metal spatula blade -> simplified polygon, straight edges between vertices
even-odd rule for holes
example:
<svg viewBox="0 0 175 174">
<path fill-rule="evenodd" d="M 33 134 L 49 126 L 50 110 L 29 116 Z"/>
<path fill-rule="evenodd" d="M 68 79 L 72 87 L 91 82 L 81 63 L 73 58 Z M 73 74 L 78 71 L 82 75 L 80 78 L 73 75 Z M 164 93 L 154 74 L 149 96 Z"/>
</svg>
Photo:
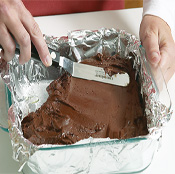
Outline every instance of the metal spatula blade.
<svg viewBox="0 0 175 174">
<path fill-rule="evenodd" d="M 126 73 L 119 74 L 121 73 L 119 73 L 112 76 L 110 76 L 105 72 L 103 68 L 90 65 L 74 62 L 67 58 L 60 56 L 56 59 L 59 64 L 59 66 L 63 67 L 66 71 L 67 71 L 74 77 L 83 79 L 96 81 L 104 83 L 106 83 L 119 86 L 126 86 L 129 84 L 130 80 L 129 75 Z"/>
</svg>

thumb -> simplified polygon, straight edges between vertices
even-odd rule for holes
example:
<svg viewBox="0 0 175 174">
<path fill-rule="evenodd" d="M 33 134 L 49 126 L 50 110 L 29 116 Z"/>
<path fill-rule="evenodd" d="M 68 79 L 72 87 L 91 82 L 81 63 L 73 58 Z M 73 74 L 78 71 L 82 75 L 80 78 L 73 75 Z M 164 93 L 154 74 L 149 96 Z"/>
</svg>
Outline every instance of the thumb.
<svg viewBox="0 0 175 174">
<path fill-rule="evenodd" d="M 160 54 L 159 46 L 158 37 L 153 31 L 152 33 L 148 35 L 148 33 L 144 38 L 144 40 L 142 40 L 142 44 L 145 49 L 146 53 L 147 60 L 153 65 L 157 65 L 159 62 L 161 57 Z"/>
</svg>

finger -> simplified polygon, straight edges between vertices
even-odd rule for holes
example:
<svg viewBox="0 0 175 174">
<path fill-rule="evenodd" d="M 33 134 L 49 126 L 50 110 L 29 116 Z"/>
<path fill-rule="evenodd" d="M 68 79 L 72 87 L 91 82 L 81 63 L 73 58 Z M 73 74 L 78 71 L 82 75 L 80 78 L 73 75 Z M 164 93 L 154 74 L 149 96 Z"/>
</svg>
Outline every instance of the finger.
<svg viewBox="0 0 175 174">
<path fill-rule="evenodd" d="M 37 50 L 40 57 L 40 58 L 45 66 L 50 66 L 52 63 L 52 59 L 49 52 L 47 45 L 44 39 L 40 29 L 38 25 L 29 12 L 26 12 L 29 20 L 22 19 L 23 24 L 26 28 L 30 35 L 31 39 Z"/>
<path fill-rule="evenodd" d="M 18 43 L 20 47 L 20 50 L 19 63 L 22 64 L 26 63 L 31 57 L 31 44 L 30 37 L 28 33 L 25 29 L 21 22 L 18 18 L 14 16 L 13 18 L 9 17 L 6 23 L 6 25 L 9 30 L 13 35 Z"/>
<path fill-rule="evenodd" d="M 8 62 L 9 61 L 11 61 L 14 56 L 15 52 L 15 44 L 6 27 L 4 24 L 0 24 L 0 45 L 2 46 L 3 50 L 1 50 L 1 57 Z"/>
<path fill-rule="evenodd" d="M 155 33 L 151 31 L 146 33 L 145 34 L 143 39 L 141 39 L 146 52 L 146 56 L 149 61 L 152 65 L 157 65 L 159 63 L 160 59 L 159 43 L 158 39 L 158 35 Z"/>
<path fill-rule="evenodd" d="M 11 31 L 14 36 L 20 47 L 19 63 L 22 64 L 23 64 L 29 61 L 31 57 L 31 44 L 30 37 L 28 33 L 20 22 L 19 20 L 18 25 L 19 29 L 15 28 L 13 28 L 13 31 Z"/>
</svg>

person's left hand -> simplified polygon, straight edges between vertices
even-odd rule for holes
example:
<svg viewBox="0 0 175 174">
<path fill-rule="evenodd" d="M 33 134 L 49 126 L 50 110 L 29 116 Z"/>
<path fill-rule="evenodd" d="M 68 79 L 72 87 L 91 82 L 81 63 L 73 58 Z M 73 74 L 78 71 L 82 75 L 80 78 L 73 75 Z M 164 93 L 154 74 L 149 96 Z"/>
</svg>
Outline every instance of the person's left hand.
<svg viewBox="0 0 175 174">
<path fill-rule="evenodd" d="M 158 64 L 161 69 L 164 76 L 166 82 L 168 82 L 175 72 L 175 45 L 171 32 L 170 28 L 166 22 L 160 18 L 155 16 L 149 15 L 145 15 L 141 23 L 140 28 L 140 39 L 144 48 L 146 52 L 146 56 L 148 60 L 153 67 L 157 67 L 158 66 Z"/>
</svg>

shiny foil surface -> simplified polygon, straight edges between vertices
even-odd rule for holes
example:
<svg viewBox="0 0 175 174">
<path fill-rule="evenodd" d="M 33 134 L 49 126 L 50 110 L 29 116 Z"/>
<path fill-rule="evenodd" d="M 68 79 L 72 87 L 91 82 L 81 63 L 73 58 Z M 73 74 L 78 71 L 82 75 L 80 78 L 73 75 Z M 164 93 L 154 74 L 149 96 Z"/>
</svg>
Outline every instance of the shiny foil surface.
<svg viewBox="0 0 175 174">
<path fill-rule="evenodd" d="M 161 73 L 158 69 L 155 73 L 151 72 L 149 64 L 146 60 L 144 50 L 139 41 L 136 37 L 122 30 L 103 28 L 95 31 L 85 30 L 80 30 L 69 32 L 67 36 L 62 37 L 44 36 L 49 47 L 60 52 L 60 55 L 67 57 L 74 61 L 80 62 L 81 60 L 89 58 L 99 53 L 111 56 L 117 53 L 123 58 L 132 58 L 131 54 L 134 55 L 134 67 L 136 70 L 136 77 L 138 77 L 141 84 L 141 92 L 146 104 L 145 113 L 147 118 L 149 134 L 146 136 L 142 136 L 124 140 L 100 139 L 89 138 L 72 145 L 52 145 L 48 144 L 37 146 L 33 144 L 23 137 L 21 126 L 22 119 L 29 113 L 40 107 L 46 100 L 48 96 L 46 89 L 50 82 L 61 76 L 64 71 L 61 67 L 52 67 L 47 68 L 39 61 L 32 59 L 24 65 L 19 65 L 17 54 L 11 62 L 7 63 L 0 61 L 0 71 L 1 75 L 11 92 L 13 104 L 13 111 L 10 109 L 13 114 L 9 114 L 9 131 L 11 139 L 13 151 L 13 156 L 15 160 L 19 161 L 20 166 L 19 171 L 23 170 L 24 173 L 46 173 L 48 174 L 63 173 L 128 173 L 137 172 L 143 170 L 151 163 L 154 152 L 158 149 L 161 137 L 161 131 L 171 118 L 171 103 L 169 95 Z M 157 80 L 157 73 L 159 78 Z M 158 82 L 162 80 L 161 84 Z M 166 101 L 161 98 L 167 99 Z"/>
</svg>

